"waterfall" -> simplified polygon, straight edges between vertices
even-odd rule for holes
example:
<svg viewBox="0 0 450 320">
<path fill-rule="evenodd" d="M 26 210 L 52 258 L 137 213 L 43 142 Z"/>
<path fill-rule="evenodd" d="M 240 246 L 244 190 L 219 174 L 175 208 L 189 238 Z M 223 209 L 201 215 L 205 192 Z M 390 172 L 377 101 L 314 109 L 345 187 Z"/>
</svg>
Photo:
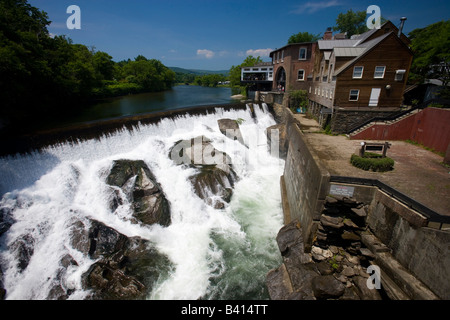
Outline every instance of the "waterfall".
<svg viewBox="0 0 450 320">
<path fill-rule="evenodd" d="M 0 262 L 3 286 L 6 290 L 6 299 L 48 299 L 57 284 L 69 292 L 68 299 L 78 300 L 89 297 L 89 291 L 82 287 L 82 276 L 95 261 L 75 248 L 71 237 L 74 220 L 89 224 L 90 218 L 98 221 L 129 237 L 138 237 L 150 241 L 174 266 L 163 273 L 146 298 L 151 299 L 268 299 L 264 283 L 266 273 L 281 262 L 275 238 L 282 225 L 282 215 L 279 179 L 284 169 L 284 161 L 268 153 L 265 128 L 276 124 L 266 105 L 252 109 L 227 111 L 217 108 L 213 114 L 194 116 L 187 115 L 163 119 L 158 124 L 140 125 L 131 131 L 123 130 L 96 140 L 55 145 L 24 155 L 16 155 L 0 158 L 0 192 L 3 196 L 0 202 L 0 216 L 11 221 L 11 226 L 0 238 Z M 109 206 L 110 198 L 105 180 L 114 160 L 120 159 L 143 160 L 159 182 L 170 204 L 172 223 L 167 227 L 133 223 L 128 219 L 131 209 L 124 204 L 114 213 Z M 195 195 L 189 179 L 194 169 L 175 164 L 169 156 L 170 150 L 177 141 L 202 136 L 208 137 L 216 149 L 226 152 L 230 157 L 238 179 L 235 184 L 232 199 L 221 209 L 215 209 Z M 240 119 L 240 127 L 245 145 L 227 138 L 220 131 L 216 120 L 224 118 Z M 64 257 L 68 257 L 77 262 L 61 266 Z"/>
</svg>

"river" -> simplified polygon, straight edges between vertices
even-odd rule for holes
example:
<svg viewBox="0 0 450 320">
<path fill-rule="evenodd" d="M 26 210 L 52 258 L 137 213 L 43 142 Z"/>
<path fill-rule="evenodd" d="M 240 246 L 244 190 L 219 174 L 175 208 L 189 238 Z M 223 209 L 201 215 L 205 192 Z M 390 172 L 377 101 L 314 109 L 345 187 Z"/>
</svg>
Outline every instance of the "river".
<svg viewBox="0 0 450 320">
<path fill-rule="evenodd" d="M 178 85 L 169 90 L 158 92 L 137 94 L 107 99 L 84 109 L 78 114 L 67 120 L 60 120 L 56 123 L 50 124 L 53 126 L 58 125 L 58 126 L 120 117 L 175 109 L 180 109 L 195 106 L 222 104 L 232 103 L 234 101 L 231 97 L 231 88 L 227 87 L 215 87 L 217 88 L 187 85 Z"/>
<path fill-rule="evenodd" d="M 0 238 L 0 263 L 3 286 L 6 290 L 6 299 L 44 300 L 49 298 L 55 285 L 66 291 L 70 300 L 88 299 L 90 293 L 82 285 L 83 275 L 95 261 L 75 248 L 70 236 L 74 221 L 88 221 L 93 218 L 129 237 L 139 237 L 149 241 L 173 263 L 171 272 L 161 271 L 162 277 L 148 294 L 147 299 L 269 299 L 264 279 L 269 270 L 279 266 L 281 259 L 275 238 L 282 225 L 282 214 L 279 181 L 285 162 L 269 154 L 265 129 L 276 122 L 266 106 L 254 108 L 254 118 L 249 110 L 229 110 L 217 109 L 213 114 L 179 116 L 173 119 L 164 119 L 158 124 L 140 125 L 130 131 L 124 130 L 97 139 L 76 143 L 63 143 L 24 155 L 14 155 L 0 158 L 0 195 L 0 213 L 4 219 L 12 222 L 11 226 Z M 166 194 L 171 206 L 172 225 L 166 227 L 135 224 L 126 219 L 128 207 L 124 206 L 122 216 L 111 211 L 105 178 L 105 174 L 117 159 L 143 160 L 152 171 Z M 192 171 L 177 165 L 169 158 L 170 149 L 178 140 L 193 138 L 201 135 L 207 136 L 215 147 L 228 153 L 239 178 L 230 202 L 222 209 L 214 209 L 193 193 L 189 178 Z M 220 132 L 217 122 L 220 118 L 242 119 L 241 131 L 248 148 L 233 140 L 229 151 L 230 142 Z M 124 100 L 148 106 L 139 110 L 146 112 L 156 109 L 139 96 L 120 99 L 112 103 L 124 106 Z M 61 258 L 71 256 L 77 262 L 62 268 Z M 191 105 L 193 100 L 178 105 L 161 103 L 161 107 L 179 107 Z M 182 94 L 186 87 L 174 87 L 173 99 Z M 205 103 L 211 104 L 220 102 L 220 94 L 211 101 L 203 97 Z M 225 92 L 227 89 L 216 88 L 210 92 Z M 123 106 L 122 115 L 132 111 Z M 210 88 L 194 88 L 206 91 Z"/>
</svg>

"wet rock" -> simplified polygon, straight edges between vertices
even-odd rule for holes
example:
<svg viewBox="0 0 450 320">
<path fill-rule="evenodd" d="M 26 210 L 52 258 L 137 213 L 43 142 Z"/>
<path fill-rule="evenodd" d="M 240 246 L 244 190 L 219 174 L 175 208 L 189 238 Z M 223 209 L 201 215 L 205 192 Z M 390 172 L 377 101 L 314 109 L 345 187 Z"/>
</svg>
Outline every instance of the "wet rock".
<svg viewBox="0 0 450 320">
<path fill-rule="evenodd" d="M 223 134 L 229 138 L 233 140 L 238 140 L 241 144 L 245 145 L 241 131 L 237 120 L 229 119 L 220 119 L 216 122 L 218 122 L 219 129 L 221 132 Z"/>
<path fill-rule="evenodd" d="M 311 260 L 311 256 L 305 253 L 304 243 L 299 221 L 294 219 L 292 222 L 281 228 L 277 235 L 276 240 L 280 251 L 283 257 L 288 258 L 296 263 L 300 264 L 309 263 Z"/>
<path fill-rule="evenodd" d="M 107 184 L 121 188 L 123 192 L 132 204 L 133 210 L 133 222 L 139 222 L 150 225 L 157 223 L 163 226 L 168 226 L 171 222 L 169 201 L 168 203 L 164 193 L 156 179 L 144 161 L 140 160 L 116 160 L 106 180 Z M 124 202 L 120 197 L 120 193 L 113 189 L 111 209 L 115 209 Z"/>
<path fill-rule="evenodd" d="M 10 210 L 6 208 L 1 208 L 0 211 L 0 236 L 7 232 L 13 223 L 14 222 L 10 214 Z"/>
<path fill-rule="evenodd" d="M 193 186 L 195 194 L 205 201 L 208 205 L 221 210 L 231 199 L 235 182 L 238 177 L 232 168 L 231 159 L 227 154 L 214 148 L 209 139 L 203 136 L 200 136 L 189 140 L 184 140 L 178 141 L 170 151 L 171 158 L 176 163 L 182 165 L 186 165 L 197 169 L 197 172 L 189 178 Z"/>
<path fill-rule="evenodd" d="M 127 237 L 116 230 L 96 220 L 88 221 L 75 221 L 71 230 L 71 244 L 75 248 L 91 258 L 97 260 L 82 277 L 83 288 L 92 290 L 91 299 L 143 299 L 151 290 L 154 284 L 160 276 L 170 271 L 172 265 L 166 256 L 158 252 L 151 242 L 138 237 Z M 67 265 L 77 263 L 70 257 L 63 257 L 60 264 Z M 61 290 L 55 288 L 54 298 L 58 298 L 57 294 L 63 294 Z"/>
<path fill-rule="evenodd" d="M 293 290 L 289 275 L 284 264 L 282 264 L 279 268 L 269 271 L 266 277 L 266 285 L 268 289 L 269 294 L 272 300 L 283 300 L 288 299 L 289 295 L 293 293 Z"/>
<path fill-rule="evenodd" d="M 17 266 L 20 272 L 24 271 L 27 267 L 32 256 L 34 252 L 34 239 L 31 234 L 23 235 L 14 241 L 11 247 L 15 254 L 17 261 Z"/>
<path fill-rule="evenodd" d="M 312 287 L 314 295 L 317 299 L 322 299 L 337 298 L 343 295 L 346 287 L 342 283 L 336 279 L 331 275 L 324 276 L 319 276 L 315 277 L 312 281 Z"/>
</svg>

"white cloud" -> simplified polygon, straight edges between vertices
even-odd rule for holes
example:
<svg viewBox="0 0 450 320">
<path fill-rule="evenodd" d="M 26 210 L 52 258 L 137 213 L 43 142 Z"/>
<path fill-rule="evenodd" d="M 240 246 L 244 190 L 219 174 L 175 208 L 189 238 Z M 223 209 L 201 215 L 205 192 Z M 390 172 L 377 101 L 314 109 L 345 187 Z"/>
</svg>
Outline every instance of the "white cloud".
<svg viewBox="0 0 450 320">
<path fill-rule="evenodd" d="M 306 13 L 310 14 L 320 10 L 341 5 L 338 0 L 328 0 L 330 1 L 312 2 L 308 2 L 298 6 L 295 10 L 291 11 L 291 13 L 300 14 L 307 12 Z"/>
<path fill-rule="evenodd" d="M 269 48 L 266 49 L 255 49 L 257 50 L 250 49 L 246 51 L 246 55 L 248 56 L 252 55 L 253 56 L 268 57 L 271 51 L 272 53 L 273 49 Z"/>
<path fill-rule="evenodd" d="M 213 51 L 205 49 L 198 49 L 197 51 L 197 55 L 202 56 L 203 56 L 208 59 L 210 59 L 214 57 L 215 53 Z"/>
</svg>

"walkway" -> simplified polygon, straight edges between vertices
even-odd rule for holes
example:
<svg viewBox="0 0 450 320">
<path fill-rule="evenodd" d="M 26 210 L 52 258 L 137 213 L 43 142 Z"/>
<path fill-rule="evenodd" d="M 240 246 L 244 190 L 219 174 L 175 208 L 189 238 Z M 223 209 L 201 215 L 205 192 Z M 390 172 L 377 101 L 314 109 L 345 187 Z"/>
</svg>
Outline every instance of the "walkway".
<svg viewBox="0 0 450 320">
<path fill-rule="evenodd" d="M 443 157 L 417 146 L 401 141 L 389 141 L 393 144 L 386 154 L 395 161 L 394 171 L 382 173 L 374 172 L 369 172 L 353 167 L 350 163 L 350 157 L 360 146 L 361 140 L 350 140 L 344 136 L 333 136 L 320 133 L 319 125 L 315 120 L 309 119 L 303 114 L 296 114 L 295 117 L 300 121 L 302 130 L 311 147 L 319 157 L 326 168 L 333 175 L 349 176 L 373 179 L 377 179 L 394 188 L 443 215 L 450 215 L 450 169 L 442 164 Z"/>
</svg>

